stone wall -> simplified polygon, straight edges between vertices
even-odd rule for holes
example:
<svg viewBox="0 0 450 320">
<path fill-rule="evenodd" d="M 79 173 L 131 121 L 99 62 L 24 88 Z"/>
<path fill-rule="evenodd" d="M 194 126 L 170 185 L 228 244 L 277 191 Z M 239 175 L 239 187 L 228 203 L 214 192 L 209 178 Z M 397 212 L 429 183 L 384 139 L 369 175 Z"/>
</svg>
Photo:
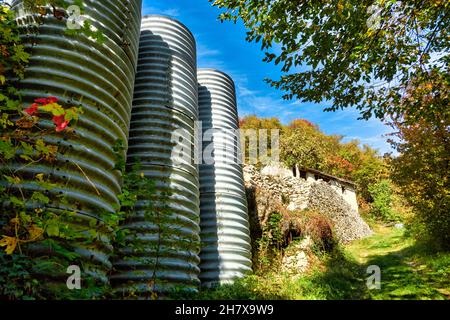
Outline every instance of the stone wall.
<svg viewBox="0 0 450 320">
<path fill-rule="evenodd" d="M 335 234 L 339 241 L 344 243 L 363 238 L 372 234 L 372 232 L 366 222 L 361 217 L 358 212 L 351 207 L 343 198 L 340 194 L 333 189 L 327 182 L 320 181 L 312 183 L 310 190 L 307 207 L 308 209 L 315 210 L 325 215 L 333 222 Z"/>
<path fill-rule="evenodd" d="M 332 221 L 336 237 L 339 242 L 344 243 L 371 235 L 372 231 L 355 209 L 347 203 L 339 192 L 328 183 L 321 180 L 307 179 L 308 180 L 282 174 L 278 175 L 264 174 L 255 167 L 247 164 L 244 168 L 244 177 L 247 190 L 260 190 L 256 195 L 257 199 L 253 199 L 253 201 L 266 209 L 254 210 L 260 215 L 266 215 L 270 213 L 266 207 L 271 207 L 271 204 L 276 207 L 282 206 L 286 211 L 295 211 L 309 209 L 317 211 L 327 217 Z M 268 218 L 262 216 L 255 218 L 262 221 Z M 269 170 L 270 174 L 274 170 Z M 254 192 L 252 196 L 256 196 Z"/>
<path fill-rule="evenodd" d="M 359 211 L 356 192 L 356 185 L 351 182 L 329 175 L 310 169 L 306 169 L 302 170 L 296 165 L 294 169 L 289 169 L 276 163 L 272 163 L 267 165 L 261 169 L 261 173 L 264 177 L 265 175 L 272 176 L 282 178 L 286 178 L 290 177 L 298 179 L 303 179 L 311 182 L 323 180 L 320 176 L 327 180 L 330 185 L 355 211 Z"/>
</svg>

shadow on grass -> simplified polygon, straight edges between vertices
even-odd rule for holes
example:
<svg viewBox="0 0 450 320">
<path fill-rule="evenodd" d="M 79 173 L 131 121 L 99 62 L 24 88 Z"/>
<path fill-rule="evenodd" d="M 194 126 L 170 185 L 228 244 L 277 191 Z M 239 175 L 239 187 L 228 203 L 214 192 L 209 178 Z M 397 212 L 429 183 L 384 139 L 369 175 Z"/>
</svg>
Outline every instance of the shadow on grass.
<svg viewBox="0 0 450 320">
<path fill-rule="evenodd" d="M 325 291 L 325 299 L 381 299 L 385 300 L 398 299 L 405 300 L 450 299 L 450 252 L 432 252 L 427 244 L 419 243 L 412 243 L 403 248 L 399 246 L 411 239 L 401 235 L 394 235 L 387 238 L 376 239 L 375 243 L 366 243 L 367 257 L 364 263 L 358 263 L 351 254 L 341 253 L 333 255 L 326 264 L 326 269 L 323 273 L 319 273 L 315 279 L 315 283 L 329 289 Z M 381 268 L 381 289 L 368 290 L 366 280 L 369 275 L 366 271 L 370 265 L 375 265 Z M 395 251 L 395 247 L 400 248 Z"/>
<path fill-rule="evenodd" d="M 277 283 L 273 283 L 265 288 L 265 283 L 270 282 L 256 275 L 251 275 L 241 279 L 236 280 L 234 284 L 229 284 L 222 285 L 216 288 L 202 288 L 199 293 L 175 295 L 170 295 L 170 299 L 179 300 L 179 299 L 188 300 L 289 300 L 289 297 L 284 294 L 282 288 L 277 288 Z"/>
<path fill-rule="evenodd" d="M 202 289 L 199 294 L 174 298 L 206 300 L 293 300 L 297 299 L 318 300 L 331 300 L 400 299 L 404 300 L 435 299 L 450 299 L 450 252 L 430 253 L 430 247 L 423 244 L 415 244 L 399 233 L 394 233 L 386 235 L 365 239 L 358 243 L 352 251 L 339 249 L 326 256 L 322 256 L 320 265 L 308 273 L 295 278 L 286 274 L 277 272 L 261 275 L 252 275 L 237 281 L 232 285 L 224 285 L 216 289 Z M 369 275 L 366 269 L 371 265 L 378 265 L 381 270 L 381 289 L 368 290 L 366 280 Z"/>
<path fill-rule="evenodd" d="M 380 267 L 381 271 L 381 289 L 369 291 L 373 299 L 400 299 L 404 300 L 441 299 L 448 299 L 450 296 L 446 296 L 445 292 L 446 288 L 450 288 L 450 268 L 448 254 L 429 254 L 423 251 L 422 245 L 414 245 L 385 255 L 375 256 L 368 260 L 367 265 L 376 265 Z"/>
<path fill-rule="evenodd" d="M 260 275 L 252 275 L 245 278 L 237 280 L 233 285 L 223 285 L 215 289 L 202 289 L 199 294 L 183 295 L 182 299 L 207 300 L 311 300 L 367 299 L 368 295 L 366 291 L 364 275 L 364 269 L 358 264 L 347 257 L 340 251 L 336 251 L 331 255 L 324 259 L 325 263 L 323 267 L 327 271 L 317 270 L 313 271 L 295 278 L 287 274 L 273 272 L 275 273 Z M 173 300 L 181 297 L 172 296 Z"/>
<path fill-rule="evenodd" d="M 365 267 L 357 263 L 354 259 L 341 250 L 337 250 L 325 260 L 324 264 L 325 270 L 314 272 L 312 275 L 304 277 L 299 280 L 304 283 L 303 287 L 305 298 L 332 300 L 360 300 L 370 298 L 367 292 Z"/>
</svg>

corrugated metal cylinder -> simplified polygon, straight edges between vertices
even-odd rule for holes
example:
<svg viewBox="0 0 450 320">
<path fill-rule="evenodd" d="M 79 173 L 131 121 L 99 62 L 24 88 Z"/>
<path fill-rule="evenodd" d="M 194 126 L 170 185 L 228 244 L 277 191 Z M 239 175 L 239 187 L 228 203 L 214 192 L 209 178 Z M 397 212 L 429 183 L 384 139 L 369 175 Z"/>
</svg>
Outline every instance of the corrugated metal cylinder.
<svg viewBox="0 0 450 320">
<path fill-rule="evenodd" d="M 84 113 L 76 125 L 74 134 L 51 134 L 45 137 L 47 143 L 58 143 L 60 154 L 54 164 L 41 163 L 24 167 L 22 163 L 16 163 L 13 169 L 19 169 L 18 174 L 24 178 L 23 183 L 13 186 L 29 193 L 37 189 L 36 184 L 31 183 L 36 174 L 43 173 L 57 186 L 47 191 L 51 201 L 46 209 L 56 213 L 66 210 L 73 212 L 69 227 L 75 230 L 86 230 L 79 233 L 80 241 L 68 240 L 69 249 L 79 254 L 81 258 L 76 260 L 75 264 L 81 263 L 84 277 L 88 274 L 105 283 L 108 281 L 107 274 L 112 266 L 109 257 L 112 251 L 109 230 L 104 222 L 105 217 L 115 211 L 114 206 L 119 204 L 118 195 L 121 191 L 121 177 L 119 172 L 114 169 L 116 158 L 113 147 L 118 139 L 127 142 L 131 112 L 134 79 L 136 70 L 140 21 L 141 17 L 141 0 L 124 0 L 95 1 L 83 0 L 83 16 L 105 36 L 105 42 L 101 44 L 81 33 L 74 35 L 67 35 L 67 19 L 57 20 L 51 13 L 44 17 L 25 14 L 18 18 L 23 34 L 22 38 L 31 52 L 31 58 L 24 77 L 19 84 L 24 103 L 29 105 L 37 98 L 56 96 L 63 106 L 82 106 Z M 53 278 L 64 285 L 68 275 L 52 271 L 41 275 L 45 278 Z M 46 247 L 37 245 L 32 247 L 37 255 L 52 255 L 53 251 Z M 86 244 L 83 234 L 97 232 L 96 240 Z M 13 5 L 16 10 L 21 7 L 22 2 L 15 0 Z M 37 26 L 31 26 L 34 20 L 43 21 Z M 60 195 L 64 195 L 67 201 L 63 202 L 58 201 Z M 44 125 L 53 129 L 53 124 L 48 121 Z M 70 5 L 76 1 L 67 1 Z"/>
<path fill-rule="evenodd" d="M 217 70 L 203 69 L 198 71 L 199 93 L 199 118 L 202 123 L 203 136 L 203 156 L 211 154 L 213 162 L 202 163 L 199 167 L 200 179 L 200 197 L 201 233 L 202 249 L 200 255 L 201 262 L 200 266 L 201 270 L 200 278 L 203 286 L 213 286 L 218 284 L 229 283 L 235 279 L 251 272 L 251 247 L 246 196 L 243 178 L 239 134 L 238 130 L 238 117 L 234 82 L 229 76 Z"/>
<path fill-rule="evenodd" d="M 195 291 L 199 285 L 198 253 L 200 248 L 199 227 L 199 184 L 198 167 L 194 162 L 194 151 L 195 123 L 198 119 L 198 98 L 196 68 L 196 46 L 194 37 L 184 25 L 177 21 L 163 16 L 151 15 L 144 17 L 142 23 L 138 69 L 135 86 L 127 165 L 131 166 L 139 161 L 144 175 L 156 182 L 157 196 L 152 200 L 157 209 L 167 208 L 161 212 L 157 210 L 149 215 L 143 212 L 142 207 L 145 203 L 139 203 L 135 215 L 126 221 L 123 228 L 132 231 L 126 239 L 127 244 L 118 251 L 118 259 L 114 262 L 115 273 L 111 278 L 116 290 L 125 294 L 132 292 L 142 297 L 153 291 L 164 293 L 174 290 Z M 185 160 L 177 162 L 174 158 L 174 152 L 179 145 L 191 151 Z M 183 138 L 178 137 L 174 138 L 174 131 L 183 129 Z"/>
</svg>

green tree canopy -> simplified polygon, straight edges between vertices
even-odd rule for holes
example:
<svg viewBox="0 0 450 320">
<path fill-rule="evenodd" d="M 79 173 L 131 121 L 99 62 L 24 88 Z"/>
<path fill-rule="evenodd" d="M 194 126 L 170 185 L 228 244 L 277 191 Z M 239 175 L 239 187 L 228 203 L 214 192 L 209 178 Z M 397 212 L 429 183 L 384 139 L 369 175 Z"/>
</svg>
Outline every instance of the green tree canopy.
<svg viewBox="0 0 450 320">
<path fill-rule="evenodd" d="M 329 144 L 329 142 L 325 135 L 320 131 L 318 127 L 303 119 L 291 121 L 289 126 L 286 127 L 280 140 L 280 155 L 282 160 L 289 166 L 298 165 L 305 168 L 311 168 L 320 170 L 324 170 L 326 162 Z"/>
<path fill-rule="evenodd" d="M 400 185 L 403 194 L 412 207 L 415 214 L 415 233 L 420 238 L 424 238 L 450 250 L 450 183 L 449 179 L 450 165 L 450 119 L 448 115 L 450 88 L 448 76 L 444 77 L 437 75 L 433 75 L 433 80 L 425 84 L 420 81 L 413 80 L 414 85 L 410 87 L 402 103 L 416 106 L 419 111 L 434 105 L 436 112 L 432 119 L 422 119 L 410 125 L 408 120 L 408 114 L 395 120 L 392 126 L 398 130 L 391 141 L 392 145 L 398 150 L 399 156 L 392 160 L 393 176 L 396 182 Z M 441 94 L 436 95 L 433 88 L 440 87 Z"/>
<path fill-rule="evenodd" d="M 209 0 L 216 6 L 225 10 L 221 15 L 220 19 L 235 21 L 240 18 L 248 30 L 247 40 L 261 43 L 262 48 L 266 53 L 265 61 L 282 65 L 282 71 L 286 74 L 277 80 L 266 79 L 273 86 L 287 92 L 283 98 L 320 103 L 324 100 L 331 100 L 334 105 L 324 110 L 331 111 L 355 106 L 360 110 L 363 118 L 394 116 L 408 112 L 410 120 L 426 117 L 434 117 L 436 108 L 417 109 L 411 104 L 399 103 L 411 83 L 412 74 L 420 82 L 428 82 L 431 73 L 448 74 L 449 62 L 450 1 L 441 0 L 414 0 L 408 1 L 386 0 L 319 0 L 315 1 L 291 0 Z M 272 48 L 276 43 L 281 49 L 280 53 Z M 439 88 L 435 88 L 437 95 Z"/>
<path fill-rule="evenodd" d="M 282 129 L 283 126 L 278 118 L 262 118 L 258 117 L 255 115 L 250 115 L 245 117 L 240 120 L 240 128 L 243 129 L 269 129 L 267 130 L 274 129 Z"/>
</svg>

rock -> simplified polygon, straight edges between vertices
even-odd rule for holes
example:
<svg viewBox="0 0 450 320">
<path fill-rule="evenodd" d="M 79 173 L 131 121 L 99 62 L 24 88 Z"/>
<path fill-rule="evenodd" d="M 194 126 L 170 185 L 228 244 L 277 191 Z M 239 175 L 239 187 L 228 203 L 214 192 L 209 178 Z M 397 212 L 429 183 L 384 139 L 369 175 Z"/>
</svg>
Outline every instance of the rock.
<svg viewBox="0 0 450 320">
<path fill-rule="evenodd" d="M 299 243 L 298 247 L 303 250 L 305 250 L 310 249 L 313 244 L 313 242 L 310 236 L 307 236 Z"/>
<path fill-rule="evenodd" d="M 308 258 L 304 251 L 297 251 L 299 252 L 295 252 L 295 254 L 291 255 L 287 255 L 283 257 L 282 264 L 282 270 L 286 272 L 293 273 L 301 273 L 306 271 L 308 267 L 309 263 Z"/>
</svg>

